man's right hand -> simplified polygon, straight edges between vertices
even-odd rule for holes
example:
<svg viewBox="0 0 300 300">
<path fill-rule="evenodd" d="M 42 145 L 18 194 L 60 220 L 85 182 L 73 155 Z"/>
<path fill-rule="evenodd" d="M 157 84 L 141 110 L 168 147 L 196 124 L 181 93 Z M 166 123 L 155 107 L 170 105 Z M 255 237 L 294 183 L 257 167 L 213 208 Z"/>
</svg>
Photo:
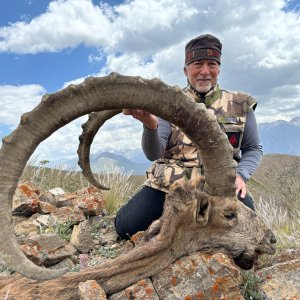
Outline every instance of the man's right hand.
<svg viewBox="0 0 300 300">
<path fill-rule="evenodd" d="M 133 117 L 134 118 L 142 122 L 147 128 L 152 129 L 156 129 L 158 124 L 158 122 L 157 117 L 143 110 L 135 109 L 123 109 L 123 114 L 126 115 L 132 115 Z"/>
</svg>

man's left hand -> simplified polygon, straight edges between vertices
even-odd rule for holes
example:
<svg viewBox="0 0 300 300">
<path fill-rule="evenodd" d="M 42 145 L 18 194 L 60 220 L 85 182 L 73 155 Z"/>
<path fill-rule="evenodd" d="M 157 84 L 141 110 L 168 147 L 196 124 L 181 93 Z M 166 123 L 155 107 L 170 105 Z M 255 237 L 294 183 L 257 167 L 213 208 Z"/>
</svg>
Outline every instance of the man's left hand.
<svg viewBox="0 0 300 300">
<path fill-rule="evenodd" d="M 238 176 L 237 174 L 235 183 L 236 185 L 236 193 L 238 196 L 240 192 L 240 197 L 243 198 L 246 196 L 247 188 L 246 189 L 246 184 L 243 178 L 239 175 Z"/>
</svg>

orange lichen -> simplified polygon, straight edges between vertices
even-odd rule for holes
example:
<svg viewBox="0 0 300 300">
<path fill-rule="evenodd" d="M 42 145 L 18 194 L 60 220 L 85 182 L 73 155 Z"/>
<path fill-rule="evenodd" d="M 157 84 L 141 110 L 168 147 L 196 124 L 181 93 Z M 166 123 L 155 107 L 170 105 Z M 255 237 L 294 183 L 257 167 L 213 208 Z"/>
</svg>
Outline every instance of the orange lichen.
<svg viewBox="0 0 300 300">
<path fill-rule="evenodd" d="M 177 277 L 176 276 L 172 276 L 170 280 L 170 283 L 172 286 L 176 286 L 178 284 L 177 279 Z"/>
<path fill-rule="evenodd" d="M 216 257 L 218 261 L 219 262 L 223 264 L 224 264 L 228 265 L 229 261 L 229 259 L 226 255 L 222 254 L 221 254 L 217 256 Z"/>
<path fill-rule="evenodd" d="M 199 290 L 196 294 L 196 299 L 200 299 L 199 300 L 203 299 L 204 296 L 204 292 L 200 291 Z"/>
<path fill-rule="evenodd" d="M 189 295 L 188 294 L 185 298 L 185 300 L 193 300 L 193 298 Z"/>
<path fill-rule="evenodd" d="M 212 258 L 212 255 L 204 253 L 205 254 L 201 254 L 203 255 L 201 256 L 207 260 Z"/>
<path fill-rule="evenodd" d="M 147 286 L 147 284 L 145 280 L 141 280 L 137 282 L 138 285 L 143 287 L 146 288 Z"/>
<path fill-rule="evenodd" d="M 215 279 L 216 281 L 216 283 L 221 284 L 225 283 L 230 279 L 226 277 L 219 277 Z"/>
<path fill-rule="evenodd" d="M 35 193 L 36 195 L 36 191 L 31 189 L 28 185 L 24 184 L 20 184 L 22 185 L 19 185 L 19 188 L 22 193 L 28 197 L 30 197 L 34 195 Z"/>
<path fill-rule="evenodd" d="M 100 192 L 99 191 L 97 188 L 90 186 L 92 187 L 89 187 L 86 189 L 87 193 L 91 195 L 94 195 Z"/>
<path fill-rule="evenodd" d="M 218 283 L 214 283 L 213 287 L 212 288 L 213 292 L 216 293 L 218 292 L 219 288 Z"/>
<path fill-rule="evenodd" d="M 154 289 L 153 289 L 149 287 L 145 289 L 145 291 L 147 295 L 152 295 L 154 293 Z"/>
<path fill-rule="evenodd" d="M 98 281 L 93 280 L 91 283 L 91 287 L 95 289 L 98 289 L 99 287 L 98 283 L 96 282 Z"/>
</svg>

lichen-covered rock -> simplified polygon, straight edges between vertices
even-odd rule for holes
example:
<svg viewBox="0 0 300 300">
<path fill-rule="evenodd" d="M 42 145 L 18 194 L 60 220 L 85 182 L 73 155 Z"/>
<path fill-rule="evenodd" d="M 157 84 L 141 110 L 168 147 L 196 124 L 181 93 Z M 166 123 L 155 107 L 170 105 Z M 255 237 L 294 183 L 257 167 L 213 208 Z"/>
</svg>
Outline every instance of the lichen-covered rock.
<svg viewBox="0 0 300 300">
<path fill-rule="evenodd" d="M 91 196 L 86 196 L 79 198 L 76 200 L 76 204 L 84 213 L 86 217 L 99 215 L 102 214 L 104 207 L 104 200 L 102 196 L 101 197 L 97 196 L 89 195 Z"/>
<path fill-rule="evenodd" d="M 104 200 L 102 191 L 94 187 L 88 187 L 80 190 L 75 193 L 76 195 L 75 205 L 83 211 L 86 217 L 96 216 L 105 214 L 104 213 L 105 202 Z"/>
<path fill-rule="evenodd" d="M 37 235 L 38 233 L 38 226 L 34 221 L 33 219 L 27 219 L 15 225 L 15 231 L 17 236 L 24 235 L 24 236 L 33 235 Z"/>
<path fill-rule="evenodd" d="M 81 253 L 87 253 L 93 248 L 94 244 L 93 239 L 91 235 L 88 221 L 84 221 L 79 224 L 74 226 L 73 229 L 70 241 L 71 244 L 75 246 L 77 250 Z"/>
<path fill-rule="evenodd" d="M 160 299 L 171 299 L 169 300 L 184 299 L 188 300 L 197 299 L 205 299 L 209 300 L 214 299 L 244 299 L 241 294 L 239 286 L 242 284 L 242 278 L 238 269 L 227 256 L 221 253 L 210 255 L 198 253 L 191 254 L 192 255 L 180 258 L 174 263 L 152 278 L 153 284 Z"/>
<path fill-rule="evenodd" d="M 84 282 L 82 282 L 80 283 L 78 288 L 79 300 L 106 300 L 107 298 L 105 293 L 103 290 L 95 280 L 88 280 Z"/>
<path fill-rule="evenodd" d="M 56 206 L 59 207 L 65 207 L 69 206 L 71 207 L 75 205 L 75 200 L 79 197 L 74 193 L 69 193 L 62 195 L 58 197 L 57 196 L 57 201 Z"/>
<path fill-rule="evenodd" d="M 55 264 L 75 254 L 77 250 L 73 246 L 61 238 L 56 234 L 42 234 L 26 239 L 22 245 L 20 245 L 22 250 L 28 258 L 38 265 L 50 266 Z"/>
<path fill-rule="evenodd" d="M 284 299 L 295 300 L 300 300 L 300 258 L 296 259 L 290 260 L 278 263 L 270 267 L 259 270 L 257 274 L 263 281 L 261 285 L 262 290 L 266 296 L 273 300 L 280 300 Z"/>
<path fill-rule="evenodd" d="M 51 213 L 54 218 L 56 218 L 57 222 L 57 223 L 61 224 L 69 222 L 78 222 L 85 221 L 86 219 L 82 211 L 78 208 L 74 207 L 75 208 L 67 207 L 63 207 L 59 208 L 55 208 L 55 210 Z"/>
<path fill-rule="evenodd" d="M 58 205 L 57 204 L 57 200 L 60 196 L 65 194 L 64 190 L 62 188 L 58 187 L 50 190 L 49 190 L 41 195 L 40 194 L 39 200 L 42 202 L 48 203 L 54 206 Z"/>
<path fill-rule="evenodd" d="M 134 284 L 122 291 L 110 296 L 108 299 L 111 300 L 126 300 L 130 299 L 153 300 L 158 300 L 161 298 L 158 298 L 157 294 L 150 279 L 149 278 L 147 279 L 138 281 L 136 284 Z"/>
<path fill-rule="evenodd" d="M 42 214 L 49 214 L 55 211 L 56 210 L 56 206 L 53 205 L 47 202 L 40 201 L 39 206 L 39 212 Z"/>
<path fill-rule="evenodd" d="M 29 183 L 22 183 L 20 184 L 19 184 L 17 189 L 13 198 L 13 209 L 12 214 L 15 215 L 19 215 L 28 217 L 35 213 L 39 212 L 39 190 Z"/>
<path fill-rule="evenodd" d="M 54 217 L 50 214 L 46 214 L 48 215 L 41 215 L 37 217 L 35 224 L 39 225 L 40 226 L 51 227 L 55 225 L 56 225 L 56 221 Z"/>
</svg>

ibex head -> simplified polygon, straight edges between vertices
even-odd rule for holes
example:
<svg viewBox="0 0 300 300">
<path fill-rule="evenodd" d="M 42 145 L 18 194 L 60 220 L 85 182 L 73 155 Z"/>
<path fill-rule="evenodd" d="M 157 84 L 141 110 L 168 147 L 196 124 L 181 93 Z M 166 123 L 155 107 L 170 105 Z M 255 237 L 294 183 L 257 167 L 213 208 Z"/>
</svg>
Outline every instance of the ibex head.
<svg viewBox="0 0 300 300">
<path fill-rule="evenodd" d="M 248 269 L 252 268 L 256 257 L 262 253 L 269 254 L 274 254 L 276 240 L 272 232 L 265 224 L 257 213 L 247 207 L 233 196 L 222 197 L 209 195 L 197 187 L 194 187 L 188 182 L 183 185 L 178 187 L 168 195 L 164 212 L 161 222 L 161 230 L 157 230 L 159 235 L 165 234 L 165 240 L 172 240 L 172 249 L 180 248 L 185 254 L 197 251 L 208 252 L 222 251 L 232 257 L 237 265 L 244 269 Z M 176 222 L 175 218 L 181 221 Z M 174 215 L 176 210 L 176 218 Z M 180 244 L 177 245 L 178 240 Z M 175 230 L 173 228 L 177 226 Z"/>
<path fill-rule="evenodd" d="M 27 259 L 17 245 L 11 220 L 11 203 L 18 181 L 27 162 L 33 152 L 40 143 L 58 129 L 80 116 L 93 112 L 126 108 L 135 108 L 142 109 L 161 117 L 180 127 L 198 147 L 203 160 L 206 176 L 203 191 L 199 189 L 186 189 L 186 198 L 178 189 L 169 195 L 158 234 L 167 238 L 168 242 L 150 239 L 149 244 L 143 249 L 150 255 L 170 246 L 177 236 L 181 238 L 185 234 L 185 240 L 178 242 L 178 253 L 182 255 L 191 251 L 201 250 L 201 247 L 189 246 L 188 242 L 192 241 L 192 245 L 201 244 L 204 240 L 210 248 L 209 240 L 214 240 L 216 231 L 221 240 L 213 243 L 232 254 L 238 264 L 244 267 L 250 267 L 252 258 L 256 251 L 267 253 L 271 253 L 275 250 L 270 245 L 272 237 L 266 243 L 267 229 L 259 231 L 258 227 L 263 224 L 255 213 L 250 211 L 236 200 L 235 189 L 236 164 L 232 158 L 232 149 L 225 135 L 220 128 L 214 117 L 209 114 L 204 105 L 191 102 L 179 88 L 171 87 L 156 79 L 152 80 L 146 80 L 139 77 L 127 77 L 114 74 L 101 78 L 89 78 L 81 84 L 76 86 L 72 85 L 56 93 L 44 96 L 40 104 L 30 112 L 23 115 L 19 126 L 12 134 L 4 138 L 0 154 L 0 251 L 1 257 L 8 266 L 27 277 L 39 280 L 49 279 L 62 275 L 66 270 L 55 271 L 42 268 L 37 266 Z M 106 267 L 103 272 L 98 269 L 90 272 L 95 276 L 109 278 L 113 272 L 121 272 L 120 279 L 117 273 L 114 282 L 121 285 L 124 271 L 133 261 L 146 256 L 137 248 L 133 254 L 116 260 L 122 267 L 110 270 Z M 175 220 L 169 220 L 165 215 L 173 213 Z M 180 218 L 180 206 L 187 218 Z M 110 292 L 109 283 L 103 282 Z M 158 263 L 154 271 L 163 266 Z M 198 229 L 188 231 L 185 227 Z M 188 197 L 187 201 L 179 202 Z M 253 237 L 249 239 L 250 232 Z M 136 272 L 140 274 L 138 268 Z"/>
</svg>

